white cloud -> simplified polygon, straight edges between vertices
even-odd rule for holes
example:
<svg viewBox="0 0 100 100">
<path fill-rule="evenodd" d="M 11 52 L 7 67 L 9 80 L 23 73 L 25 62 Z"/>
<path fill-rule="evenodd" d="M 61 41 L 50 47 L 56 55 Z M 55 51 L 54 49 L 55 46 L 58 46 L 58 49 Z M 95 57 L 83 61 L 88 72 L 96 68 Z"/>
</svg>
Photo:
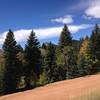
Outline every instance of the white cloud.
<svg viewBox="0 0 100 100">
<path fill-rule="evenodd" d="M 34 33 L 35 32 L 37 37 L 39 40 L 48 39 L 52 39 L 52 38 L 60 36 L 60 34 L 62 30 L 63 26 L 59 26 L 61 27 L 52 27 L 48 28 L 34 29 Z M 22 29 L 20 30 L 14 31 L 15 38 L 17 42 L 22 42 L 26 41 L 26 40 L 28 37 L 32 29 L 26 30 L 27 29 Z M 70 25 L 68 26 L 70 31 L 72 32 L 70 33 L 75 33 L 83 29 L 86 29 L 92 26 L 92 25 L 83 24 L 81 25 Z M 1 34 L 0 37 L 0 44 L 2 44 L 3 43 L 6 36 L 7 32 L 5 32 Z"/>
<path fill-rule="evenodd" d="M 85 19 L 91 20 L 93 18 L 91 16 L 83 15 L 82 17 Z"/>
<path fill-rule="evenodd" d="M 21 42 L 25 40 L 25 38 L 26 40 L 29 34 L 30 34 L 31 30 L 26 30 L 22 29 L 20 30 L 14 31 L 15 38 L 17 42 Z M 0 35 L 0 43 L 1 45 L 4 41 L 6 37 L 7 33 L 7 31 L 1 34 Z"/>
<path fill-rule="evenodd" d="M 73 20 L 72 15 L 66 15 L 66 16 L 53 19 L 50 20 L 53 22 L 55 22 L 65 24 L 69 24 L 73 22 Z"/>
<path fill-rule="evenodd" d="M 100 0 L 91 0 L 89 7 L 86 9 L 85 14 L 89 17 L 96 18 L 100 18 Z"/>
<path fill-rule="evenodd" d="M 75 25 L 69 26 L 69 30 L 73 33 L 79 32 L 81 30 L 86 29 L 92 27 L 92 25 L 87 24 L 83 24 L 81 25 Z"/>
</svg>

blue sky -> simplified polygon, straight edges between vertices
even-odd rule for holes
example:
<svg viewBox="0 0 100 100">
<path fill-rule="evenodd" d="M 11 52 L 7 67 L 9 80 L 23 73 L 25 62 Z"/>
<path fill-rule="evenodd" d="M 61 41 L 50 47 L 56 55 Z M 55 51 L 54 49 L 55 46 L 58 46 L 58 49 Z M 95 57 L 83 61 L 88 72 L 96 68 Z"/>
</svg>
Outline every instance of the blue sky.
<svg viewBox="0 0 100 100">
<path fill-rule="evenodd" d="M 94 25 L 97 23 L 99 24 L 100 22 L 100 0 L 0 0 L 0 44 L 1 46 L 6 36 L 8 30 L 11 29 L 14 31 L 15 37 L 18 43 L 21 43 L 22 45 L 26 42 L 26 38 L 27 38 L 29 34 L 33 28 L 36 33 L 37 38 L 38 36 L 39 41 L 44 42 L 51 41 L 55 43 L 58 43 L 59 36 L 61 31 L 64 24 L 66 24 L 68 25 L 73 37 L 73 39 L 80 39 L 81 37 L 85 37 L 86 35 L 90 35 Z"/>
</svg>

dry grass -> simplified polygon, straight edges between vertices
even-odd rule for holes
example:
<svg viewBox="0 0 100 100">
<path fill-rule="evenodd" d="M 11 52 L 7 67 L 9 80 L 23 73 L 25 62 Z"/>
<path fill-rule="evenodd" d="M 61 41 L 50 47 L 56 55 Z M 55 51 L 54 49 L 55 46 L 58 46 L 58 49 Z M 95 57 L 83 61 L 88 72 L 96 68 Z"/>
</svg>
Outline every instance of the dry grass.
<svg viewBox="0 0 100 100">
<path fill-rule="evenodd" d="M 82 77 L 74 79 L 61 81 L 46 85 L 46 86 L 41 87 L 31 90 L 23 92 L 13 94 L 5 96 L 1 96 L 0 99 L 1 100 L 100 100 L 100 74 L 96 74 L 98 75 L 93 75 L 86 77 Z"/>
<path fill-rule="evenodd" d="M 87 94 L 76 97 L 71 98 L 70 100 L 100 100 L 100 90 L 98 91 L 88 92 Z"/>
</svg>

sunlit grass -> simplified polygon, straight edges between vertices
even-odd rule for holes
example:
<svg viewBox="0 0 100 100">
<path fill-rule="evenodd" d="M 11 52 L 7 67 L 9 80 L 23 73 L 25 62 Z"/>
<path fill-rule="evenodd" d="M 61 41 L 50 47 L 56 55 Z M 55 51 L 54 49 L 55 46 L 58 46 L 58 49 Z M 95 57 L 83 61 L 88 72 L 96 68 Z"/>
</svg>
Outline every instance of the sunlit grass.
<svg viewBox="0 0 100 100">
<path fill-rule="evenodd" d="M 100 100 L 100 90 L 98 91 L 90 92 L 90 93 L 83 95 L 82 95 L 78 97 L 71 98 L 70 100 Z"/>
</svg>

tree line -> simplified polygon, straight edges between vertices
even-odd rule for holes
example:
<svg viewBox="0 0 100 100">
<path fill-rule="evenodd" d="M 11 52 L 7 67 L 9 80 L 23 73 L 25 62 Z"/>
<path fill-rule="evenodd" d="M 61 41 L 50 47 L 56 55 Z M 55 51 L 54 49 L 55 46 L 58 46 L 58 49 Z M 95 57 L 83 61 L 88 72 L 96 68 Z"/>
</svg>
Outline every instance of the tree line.
<svg viewBox="0 0 100 100">
<path fill-rule="evenodd" d="M 0 55 L 0 86 L 1 94 L 7 94 L 25 90 L 32 89 L 36 87 L 63 80 L 68 79 L 70 79 L 82 76 L 94 74 L 100 71 L 100 28 L 98 24 L 96 24 L 94 28 L 90 37 L 86 36 L 85 38 L 81 38 L 80 40 L 73 40 L 70 32 L 67 25 L 64 25 L 60 36 L 58 45 L 53 44 L 52 42 L 40 44 L 36 36 L 34 31 L 32 30 L 27 40 L 27 43 L 25 44 L 25 48 L 22 48 L 21 45 L 16 42 L 13 31 L 11 30 L 7 33 L 5 41 L 4 41 Z"/>
</svg>

